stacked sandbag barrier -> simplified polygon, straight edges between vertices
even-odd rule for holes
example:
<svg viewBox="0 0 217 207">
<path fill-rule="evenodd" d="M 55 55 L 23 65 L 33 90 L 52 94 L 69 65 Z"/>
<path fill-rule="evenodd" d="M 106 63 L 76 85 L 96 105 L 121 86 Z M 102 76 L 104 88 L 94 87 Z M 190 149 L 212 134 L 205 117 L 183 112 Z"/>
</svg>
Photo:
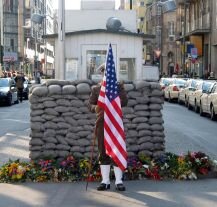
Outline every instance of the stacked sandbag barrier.
<svg viewBox="0 0 217 207">
<path fill-rule="evenodd" d="M 96 116 L 88 110 L 88 101 L 91 90 L 91 88 L 95 83 L 89 80 L 77 81 L 72 82 L 68 81 L 49 80 L 45 84 L 33 86 L 30 91 L 29 99 L 31 106 L 31 129 L 30 152 L 30 158 L 34 160 L 40 158 L 46 157 L 61 158 L 71 154 L 79 158 L 90 157 L 92 148 L 93 132 Z M 128 97 L 128 105 L 123 108 L 125 133 L 126 132 L 127 148 L 129 156 L 141 153 L 150 156 L 157 156 L 163 154 L 165 149 L 164 142 L 164 134 L 163 121 L 161 112 L 163 101 L 163 94 L 158 83 L 141 81 L 129 82 L 124 84 Z M 93 155 L 97 155 L 97 147 L 95 146 Z"/>
</svg>

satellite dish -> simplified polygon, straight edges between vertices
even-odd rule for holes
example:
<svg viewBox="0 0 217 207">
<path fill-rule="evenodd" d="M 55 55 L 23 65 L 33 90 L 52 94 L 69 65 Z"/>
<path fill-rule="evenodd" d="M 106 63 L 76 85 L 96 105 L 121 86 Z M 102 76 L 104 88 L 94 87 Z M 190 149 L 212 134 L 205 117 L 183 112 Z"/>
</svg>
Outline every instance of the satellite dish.
<svg viewBox="0 0 217 207">
<path fill-rule="evenodd" d="M 118 31 L 122 29 L 122 25 L 121 21 L 117 18 L 113 17 L 110 17 L 107 21 L 106 26 L 107 30 L 114 31 Z"/>
</svg>

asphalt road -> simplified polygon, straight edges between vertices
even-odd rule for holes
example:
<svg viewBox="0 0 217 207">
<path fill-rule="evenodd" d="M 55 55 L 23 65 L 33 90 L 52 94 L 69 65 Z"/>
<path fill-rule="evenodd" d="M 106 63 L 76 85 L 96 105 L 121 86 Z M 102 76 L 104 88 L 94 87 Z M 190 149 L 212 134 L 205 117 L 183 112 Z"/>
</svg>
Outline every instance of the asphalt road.
<svg viewBox="0 0 217 207">
<path fill-rule="evenodd" d="M 189 150 L 190 151 L 201 151 L 208 154 L 213 158 L 217 159 L 217 121 L 211 121 L 209 117 L 202 117 L 198 114 L 193 111 L 188 110 L 186 107 L 178 105 L 177 103 L 169 103 L 165 102 L 163 110 L 163 115 L 166 139 L 166 151 L 168 151 L 180 154 L 185 153 Z"/>
<path fill-rule="evenodd" d="M 217 159 L 217 121 L 212 121 L 207 117 L 200 117 L 199 115 L 183 106 L 181 106 L 175 103 L 171 103 L 165 102 L 164 107 L 162 111 L 163 115 L 166 139 L 166 151 L 168 151 L 180 154 L 188 151 L 200 151 L 204 152 L 208 154 L 213 158 Z M 3 106 L 0 107 L 0 137 L 4 135 L 9 132 L 22 132 L 26 130 L 30 127 L 30 106 L 28 101 L 24 101 L 23 103 L 16 104 L 9 107 Z"/>
<path fill-rule="evenodd" d="M 111 190 L 104 192 L 96 191 L 97 182 L 89 183 L 88 191 L 85 191 L 85 182 L 67 183 L 31 183 L 9 184 L 0 183 L 0 207 L 28 207 L 32 206 L 51 207 L 49 206 L 57 207 L 61 206 L 68 207 L 74 206 L 85 207 L 124 207 L 128 206 L 135 207 L 209 207 L 207 206 L 217 207 L 217 195 L 216 191 L 217 179 L 203 179 L 195 181 L 156 181 L 152 180 L 126 181 L 127 191 L 122 193 L 114 191 L 114 183 L 112 183 Z M 165 121 L 166 145 L 166 150 L 177 153 L 187 152 L 188 150 L 192 150 L 196 151 L 200 150 L 216 157 L 217 122 L 212 122 L 207 118 L 201 117 L 193 112 L 187 110 L 185 107 L 174 104 L 165 103 L 163 111 L 163 117 Z M 0 107 L 0 167 L 3 162 L 7 162 L 9 158 L 14 159 L 21 158 L 25 160 L 28 159 L 29 125 L 29 105 L 26 100 L 24 103 L 7 107 Z"/>
<path fill-rule="evenodd" d="M 0 106 L 0 136 L 2 136 L 9 132 L 19 131 L 23 131 L 29 128 L 30 126 L 30 113 L 29 102 L 27 101 L 23 101 L 22 103 L 16 104 L 9 107 L 7 106 Z"/>
</svg>

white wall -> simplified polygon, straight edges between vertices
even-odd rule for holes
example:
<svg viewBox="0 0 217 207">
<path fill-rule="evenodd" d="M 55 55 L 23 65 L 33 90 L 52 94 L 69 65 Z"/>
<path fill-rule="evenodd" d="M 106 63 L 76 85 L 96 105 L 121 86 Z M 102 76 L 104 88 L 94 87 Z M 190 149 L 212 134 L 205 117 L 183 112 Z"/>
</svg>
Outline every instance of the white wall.
<svg viewBox="0 0 217 207">
<path fill-rule="evenodd" d="M 132 32 L 137 32 L 136 19 L 136 11 L 134 10 L 82 10 L 66 10 L 65 15 L 65 31 L 68 32 L 85 30 L 102 29 L 106 29 L 106 23 L 109 17 L 115 17 L 117 18 L 122 22 L 122 26 L 128 30 Z"/>
<path fill-rule="evenodd" d="M 71 58 L 78 60 L 78 79 L 86 79 L 86 64 L 84 60 L 85 50 L 88 49 L 100 49 L 107 50 L 109 42 L 113 45 L 114 57 L 115 57 L 114 62 L 115 60 L 117 70 L 119 71 L 119 58 L 135 58 L 135 79 L 140 79 L 141 75 L 142 59 L 142 44 L 143 38 L 141 37 L 126 35 L 115 34 L 101 33 L 93 33 L 91 34 L 85 34 L 66 36 L 65 45 L 66 53 L 66 59 Z M 63 73 L 62 69 L 56 68 L 56 77 L 54 77 L 58 79 L 61 77 L 61 73 Z M 55 65 L 59 65 L 57 64 L 58 59 L 56 55 L 55 60 Z M 55 41 L 55 45 L 57 45 L 57 38 Z M 57 47 L 55 53 L 58 54 Z"/>
<path fill-rule="evenodd" d="M 115 9 L 115 0 L 81 0 L 81 10 L 86 9 L 90 10 L 91 9 L 95 10 L 97 9 L 104 10 L 108 10 Z"/>
</svg>

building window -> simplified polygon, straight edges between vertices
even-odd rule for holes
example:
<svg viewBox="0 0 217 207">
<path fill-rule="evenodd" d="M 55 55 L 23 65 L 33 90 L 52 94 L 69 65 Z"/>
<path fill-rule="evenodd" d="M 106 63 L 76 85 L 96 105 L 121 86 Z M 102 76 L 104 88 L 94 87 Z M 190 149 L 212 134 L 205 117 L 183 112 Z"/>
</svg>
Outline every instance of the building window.
<svg viewBox="0 0 217 207">
<path fill-rule="evenodd" d="M 141 1 L 140 4 L 140 6 L 144 6 L 144 1 Z"/>
<path fill-rule="evenodd" d="M 172 21 L 170 22 L 168 22 L 168 36 L 170 37 L 175 35 L 175 33 L 174 22 Z"/>
<path fill-rule="evenodd" d="M 14 51 L 14 39 L 10 39 L 10 46 L 12 51 Z"/>
</svg>

